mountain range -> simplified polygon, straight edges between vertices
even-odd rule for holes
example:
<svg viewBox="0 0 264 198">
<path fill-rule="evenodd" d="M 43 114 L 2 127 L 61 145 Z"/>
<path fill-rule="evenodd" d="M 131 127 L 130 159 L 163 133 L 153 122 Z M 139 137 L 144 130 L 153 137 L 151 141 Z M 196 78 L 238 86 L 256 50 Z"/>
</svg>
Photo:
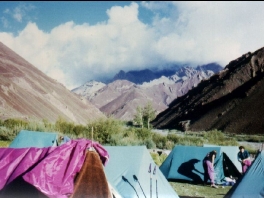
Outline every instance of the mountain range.
<svg viewBox="0 0 264 198">
<path fill-rule="evenodd" d="M 55 80 L 47 76 L 31 64 L 0 42 L 0 120 L 12 118 L 41 121 L 45 119 L 51 122 L 55 122 L 60 117 L 77 124 L 86 124 L 88 121 L 103 117 L 110 116 L 123 120 L 132 120 L 138 106 L 143 106 L 151 102 L 158 115 L 152 122 L 153 128 L 164 129 L 173 129 L 197 131 L 206 131 L 216 129 L 229 133 L 248 134 L 264 134 L 263 118 L 264 106 L 264 47 L 253 52 L 249 52 L 234 60 L 224 67 L 214 63 L 193 67 L 186 65 L 182 67 L 177 66 L 162 70 L 154 70 L 148 69 L 140 71 L 121 71 L 108 83 L 90 81 L 71 91 Z"/>
<path fill-rule="evenodd" d="M 207 79 L 201 81 L 198 86 L 192 89 L 186 94 L 177 98 L 169 104 L 169 107 L 164 111 L 160 113 L 152 123 L 155 128 L 164 129 L 175 129 L 197 131 L 206 131 L 216 129 L 220 130 L 224 132 L 240 134 L 264 134 L 264 121 L 263 117 L 264 107 L 264 48 L 260 48 L 253 53 L 249 52 L 230 62 L 223 70 Z"/>
<path fill-rule="evenodd" d="M 85 124 L 90 120 L 106 116 L 88 101 L 78 96 L 53 79 L 49 77 L 35 67 L 6 46 L 0 42 L 0 76 L 1 74 L 0 83 L 0 119 L 3 120 L 11 118 L 35 121 L 39 121 L 46 120 L 51 122 L 55 122 L 60 117 L 67 121 L 73 122 L 77 124 Z"/>
<path fill-rule="evenodd" d="M 186 94 L 189 90 L 198 85 L 201 80 L 207 79 L 224 68 L 215 63 L 195 67 L 187 66 L 180 67 L 176 65 L 169 69 L 153 70 L 149 69 L 125 72 L 121 70 L 110 82 L 106 84 L 101 82 L 94 81 L 90 81 L 81 86 L 74 89 L 71 91 L 85 98 L 108 116 L 111 116 L 117 119 L 128 121 L 132 120 L 136 114 L 136 110 L 138 106 L 144 107 L 149 101 L 157 113 L 164 111 L 172 101 L 176 98 Z"/>
</svg>

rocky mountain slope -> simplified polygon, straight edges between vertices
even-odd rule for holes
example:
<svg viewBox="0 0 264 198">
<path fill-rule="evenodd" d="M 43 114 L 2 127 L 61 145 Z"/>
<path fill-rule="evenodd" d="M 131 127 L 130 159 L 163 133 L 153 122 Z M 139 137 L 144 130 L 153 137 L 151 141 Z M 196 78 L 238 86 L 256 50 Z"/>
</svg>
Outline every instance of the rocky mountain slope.
<svg viewBox="0 0 264 198">
<path fill-rule="evenodd" d="M 264 106 L 264 47 L 252 53 L 249 52 L 232 61 L 226 66 L 224 70 L 203 81 L 185 95 L 174 100 L 167 109 L 160 113 L 152 123 L 155 128 L 179 129 L 184 130 L 198 131 L 218 129 L 222 131 L 231 133 L 254 134 L 264 134 L 264 117 L 263 119 Z"/>
<path fill-rule="evenodd" d="M 88 120 L 92 120 L 101 117 L 105 117 L 102 112 L 88 101 L 77 96 L 67 89 L 61 84 L 50 78 L 10 49 L 0 42 L 0 119 L 16 118 L 28 120 L 36 120 L 36 121 L 45 119 L 51 122 L 55 122 L 60 117 L 72 122 L 80 124 L 86 124 Z"/>
<path fill-rule="evenodd" d="M 200 66 L 196 68 L 188 67 L 177 68 L 178 70 L 173 72 L 173 75 L 166 77 L 167 76 L 162 76 L 153 80 L 149 81 L 149 77 L 154 78 L 153 76 L 162 74 L 159 70 L 159 74 L 150 70 L 134 71 L 125 73 L 121 71 L 118 75 L 116 75 L 113 82 L 103 85 L 104 84 L 95 81 L 87 83 L 73 90 L 72 91 L 86 98 L 103 112 L 107 115 L 115 117 L 115 118 L 128 121 L 133 119 L 136 112 L 136 108 L 139 106 L 144 107 L 150 101 L 157 113 L 158 113 L 166 109 L 172 100 L 187 93 L 191 89 L 196 86 L 202 79 L 206 79 L 213 75 L 214 71 L 218 71 L 224 69 L 215 63 L 211 67 L 206 65 L 207 68 Z M 140 81 L 144 84 L 136 84 L 124 78 L 132 79 L 136 82 Z M 163 74 L 168 74 L 168 70 L 166 70 Z M 153 74 L 146 77 L 146 73 Z M 116 79 L 119 74 L 121 79 Z M 123 75 L 120 76 L 121 72 Z"/>
</svg>

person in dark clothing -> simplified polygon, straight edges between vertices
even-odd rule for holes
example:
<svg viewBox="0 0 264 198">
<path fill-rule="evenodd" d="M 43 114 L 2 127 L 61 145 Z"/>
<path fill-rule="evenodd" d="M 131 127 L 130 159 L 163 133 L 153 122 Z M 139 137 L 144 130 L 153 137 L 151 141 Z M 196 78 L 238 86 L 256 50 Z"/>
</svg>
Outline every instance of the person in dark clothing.
<svg viewBox="0 0 264 198">
<path fill-rule="evenodd" d="M 204 184 L 206 184 L 208 180 L 209 179 L 210 179 L 211 187 L 216 188 L 217 188 L 219 187 L 215 185 L 214 180 L 214 163 L 217 153 L 214 149 L 213 151 L 212 151 L 208 153 L 207 154 L 203 160 L 204 176 Z"/>
<path fill-rule="evenodd" d="M 237 158 L 239 162 L 240 162 L 242 166 L 242 170 L 243 174 L 247 171 L 248 168 L 251 164 L 250 155 L 248 151 L 246 150 L 245 149 L 243 146 L 239 146 L 239 151 L 237 155 Z"/>
</svg>

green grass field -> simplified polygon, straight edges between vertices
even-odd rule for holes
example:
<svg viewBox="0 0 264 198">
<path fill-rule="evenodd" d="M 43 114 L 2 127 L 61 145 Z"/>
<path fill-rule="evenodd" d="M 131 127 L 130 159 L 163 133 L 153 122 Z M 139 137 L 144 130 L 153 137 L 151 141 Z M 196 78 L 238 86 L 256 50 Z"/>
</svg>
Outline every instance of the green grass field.
<svg viewBox="0 0 264 198">
<path fill-rule="evenodd" d="M 223 198 L 226 194 L 231 188 L 231 186 L 225 186 L 223 189 L 221 186 L 217 189 L 210 187 L 210 185 L 206 186 L 200 185 L 196 185 L 188 183 L 173 182 L 169 182 L 173 188 L 181 198 L 194 197 L 201 198 L 199 197 L 210 198 Z"/>
</svg>

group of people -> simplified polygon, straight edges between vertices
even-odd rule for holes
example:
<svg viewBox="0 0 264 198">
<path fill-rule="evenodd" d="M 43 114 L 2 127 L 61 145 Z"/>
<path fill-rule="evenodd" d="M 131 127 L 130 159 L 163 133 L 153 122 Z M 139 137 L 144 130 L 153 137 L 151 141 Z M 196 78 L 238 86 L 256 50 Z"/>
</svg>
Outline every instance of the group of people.
<svg viewBox="0 0 264 198">
<path fill-rule="evenodd" d="M 219 186 L 215 185 L 214 178 L 214 163 L 217 153 L 215 150 L 213 150 L 206 155 L 203 160 L 204 176 L 204 184 L 206 184 L 209 179 L 212 187 L 215 188 L 219 188 L 217 187 Z M 248 151 L 242 146 L 239 146 L 239 151 L 237 155 L 237 158 L 240 163 L 241 163 L 242 167 L 242 173 L 244 174 L 246 172 L 248 168 L 251 164 L 250 155 Z"/>
</svg>

